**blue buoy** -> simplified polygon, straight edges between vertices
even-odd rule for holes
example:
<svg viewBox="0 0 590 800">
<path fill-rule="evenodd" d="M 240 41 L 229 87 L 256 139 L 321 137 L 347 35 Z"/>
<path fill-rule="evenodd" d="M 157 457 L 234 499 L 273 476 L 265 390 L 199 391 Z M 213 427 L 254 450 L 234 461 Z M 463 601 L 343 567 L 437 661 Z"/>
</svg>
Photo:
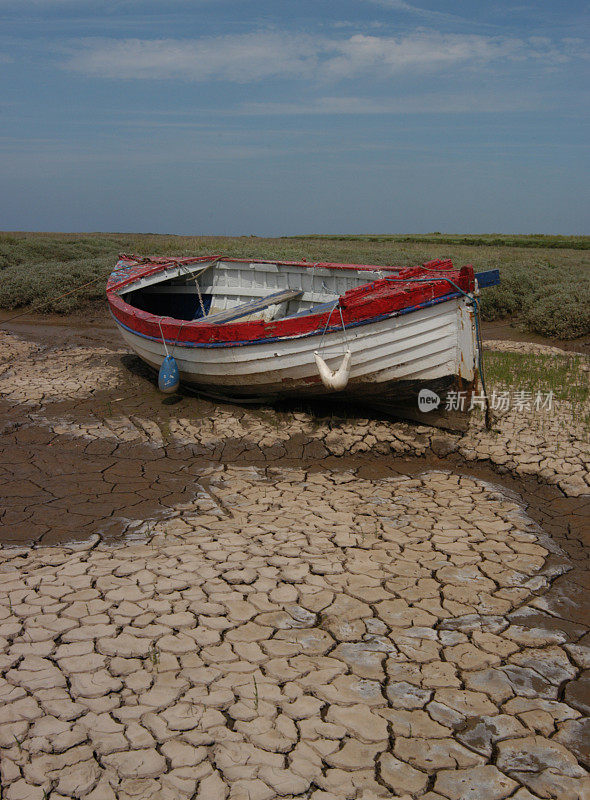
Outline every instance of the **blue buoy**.
<svg viewBox="0 0 590 800">
<path fill-rule="evenodd" d="M 159 370 L 158 381 L 158 388 L 164 393 L 173 393 L 179 388 L 179 372 L 177 364 L 175 360 L 172 356 L 168 355 L 164 359 Z"/>
</svg>

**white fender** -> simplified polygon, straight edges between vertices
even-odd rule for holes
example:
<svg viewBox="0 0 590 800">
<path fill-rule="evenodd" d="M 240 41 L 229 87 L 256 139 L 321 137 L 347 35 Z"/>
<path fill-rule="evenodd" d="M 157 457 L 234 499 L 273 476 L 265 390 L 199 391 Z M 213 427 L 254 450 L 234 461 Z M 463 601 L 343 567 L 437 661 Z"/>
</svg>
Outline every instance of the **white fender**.
<svg viewBox="0 0 590 800">
<path fill-rule="evenodd" d="M 348 384 L 350 372 L 350 366 L 351 352 L 348 348 L 345 353 L 340 367 L 336 370 L 332 371 L 316 350 L 314 356 L 317 368 L 322 382 L 327 389 L 338 391 L 344 389 Z"/>
</svg>

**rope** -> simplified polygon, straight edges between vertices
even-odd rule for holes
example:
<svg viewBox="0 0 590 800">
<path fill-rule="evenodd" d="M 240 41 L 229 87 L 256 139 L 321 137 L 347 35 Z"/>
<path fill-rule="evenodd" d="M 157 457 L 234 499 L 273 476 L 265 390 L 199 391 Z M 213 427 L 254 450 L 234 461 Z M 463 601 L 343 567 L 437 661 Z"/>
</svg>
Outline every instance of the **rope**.
<svg viewBox="0 0 590 800">
<path fill-rule="evenodd" d="M 480 322 L 479 317 L 480 313 L 479 304 L 476 298 L 470 295 L 462 289 L 448 277 L 440 276 L 439 279 L 447 282 L 453 286 L 460 294 L 467 298 L 467 302 L 473 306 L 476 332 L 477 352 L 477 365 L 481 380 L 483 393 L 485 398 L 485 424 L 488 431 L 491 427 L 491 413 L 486 385 L 485 374 L 483 359 L 483 344 L 481 336 Z M 431 282 L 433 278 L 410 278 L 404 279 L 387 277 L 384 279 L 393 282 Z"/>
<path fill-rule="evenodd" d="M 342 309 L 338 303 L 338 309 L 339 309 L 342 326 L 345 341 L 346 349 L 348 349 L 348 342 L 346 330 L 344 320 L 343 321 Z"/>
<path fill-rule="evenodd" d="M 206 315 L 198 281 L 198 277 L 206 270 L 223 260 L 224 256 L 218 256 L 211 264 L 204 268 L 197 270 L 196 274 L 189 270 L 187 265 L 176 262 L 178 267 L 183 270 L 190 278 L 194 278 L 198 296 L 202 312 L 204 318 Z M 165 338 L 163 334 L 161 323 L 162 317 L 158 319 L 158 323 L 163 344 L 165 350 L 166 356 L 170 356 Z M 179 328 L 174 342 L 171 346 L 171 348 L 175 347 L 178 343 L 184 324 L 188 321 L 183 320 Z"/>
<path fill-rule="evenodd" d="M 484 370 L 483 351 L 483 345 L 479 317 L 480 312 L 478 302 L 473 297 L 473 302 L 475 313 L 476 336 L 478 349 L 478 367 L 481 379 L 483 392 L 486 400 L 485 417 L 485 425 L 487 430 L 491 430 L 492 424 L 491 411 L 486 387 L 486 383 Z"/>
<path fill-rule="evenodd" d="M 182 265 L 179 264 L 180 267 L 184 269 L 189 278 L 194 278 L 195 287 L 197 292 L 200 307 L 202 314 L 202 318 L 205 318 L 206 314 L 201 294 L 200 287 L 198 280 L 199 276 L 203 273 L 203 269 L 199 270 L 196 274 L 189 271 L 184 264 Z"/>
<path fill-rule="evenodd" d="M 203 320 L 206 316 L 206 314 L 201 294 L 199 283 L 197 278 L 195 278 L 195 285 L 197 292 L 200 307 Z"/>
<path fill-rule="evenodd" d="M 163 334 L 162 328 L 161 321 L 163 318 L 162 317 L 158 319 L 158 323 L 162 340 L 165 351 L 167 358 L 169 355 L 169 353 L 164 335 Z"/>
<path fill-rule="evenodd" d="M 178 331 L 176 338 L 172 347 L 175 347 L 177 344 L 184 325 L 186 321 L 187 320 L 182 320 L 181 324 Z"/>
<path fill-rule="evenodd" d="M 477 353 L 477 365 L 481 380 L 483 393 L 485 398 L 485 424 L 487 429 L 491 429 L 491 413 L 486 385 L 483 357 L 483 344 L 481 336 L 480 320 L 479 317 L 480 311 L 478 302 L 476 298 L 471 296 L 449 278 L 441 275 L 437 275 L 438 279 L 445 281 L 455 288 L 456 291 L 467 298 L 467 302 L 474 307 L 474 313 L 476 333 Z M 415 278 L 395 278 L 386 276 L 384 279 L 390 282 L 407 283 L 432 283 L 433 277 Z M 346 332 L 342 315 L 342 310 L 338 302 L 331 311 L 322 334 L 322 338 L 320 342 L 320 350 L 321 350 L 324 337 L 330 322 L 333 311 L 336 306 L 339 308 L 344 333 L 346 337 Z M 435 275 L 437 270 L 427 270 Z"/>
<path fill-rule="evenodd" d="M 320 341 L 319 352 L 321 352 L 323 348 L 323 341 L 333 313 L 338 304 L 339 303 L 335 303 L 331 310 L 329 315 L 325 326 L 323 331 L 322 336 Z"/>
<path fill-rule="evenodd" d="M 317 352 L 319 353 L 323 352 L 323 345 L 325 334 L 330 322 L 333 313 L 336 308 L 339 310 L 344 337 L 345 347 L 345 354 L 349 349 L 347 334 L 345 324 L 343 319 L 342 310 L 338 303 L 336 303 L 331 310 L 327 321 L 322 334 L 319 347 Z"/>
<path fill-rule="evenodd" d="M 19 318 L 30 314 L 50 303 L 64 298 L 108 277 L 112 273 L 113 269 L 109 267 L 109 271 L 92 280 L 80 285 L 69 291 L 64 293 L 47 299 L 7 319 L 0 321 L 0 326 L 9 323 Z M 119 258 L 127 258 L 135 260 L 141 263 L 146 263 L 152 260 L 148 257 L 143 257 L 130 255 L 121 253 Z M 201 306 L 204 312 L 202 300 L 197 282 L 197 278 L 195 278 Z M 223 256 L 218 256 L 211 266 L 223 259 Z M 186 265 L 177 264 L 187 269 Z"/>
<path fill-rule="evenodd" d="M 3 325 L 13 321 L 19 318 L 30 314 L 47 304 L 63 298 L 70 295 L 99 281 L 104 279 L 113 271 L 109 268 L 109 272 L 94 279 L 60 295 L 47 299 L 36 305 L 5 320 L 0 321 L 0 325 Z"/>
</svg>

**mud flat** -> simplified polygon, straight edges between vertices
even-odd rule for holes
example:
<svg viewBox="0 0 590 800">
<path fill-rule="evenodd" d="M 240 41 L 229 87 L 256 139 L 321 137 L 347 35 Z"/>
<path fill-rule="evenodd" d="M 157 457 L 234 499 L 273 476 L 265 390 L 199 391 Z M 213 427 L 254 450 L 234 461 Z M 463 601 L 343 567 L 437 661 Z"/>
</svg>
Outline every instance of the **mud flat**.
<svg viewBox="0 0 590 800">
<path fill-rule="evenodd" d="M 171 404 L 159 395 L 141 364 L 123 351 L 108 329 L 47 328 L 0 334 L 0 413 L 3 501 L 0 520 L 0 769 L 5 800 L 184 798 L 247 800 L 419 797 L 431 800 L 590 798 L 590 638 L 588 630 L 589 450 L 583 421 L 565 402 L 550 414 L 507 411 L 490 432 L 477 417 L 468 433 L 457 437 L 426 427 L 313 410 L 244 408 L 214 404 L 186 394 Z"/>
</svg>

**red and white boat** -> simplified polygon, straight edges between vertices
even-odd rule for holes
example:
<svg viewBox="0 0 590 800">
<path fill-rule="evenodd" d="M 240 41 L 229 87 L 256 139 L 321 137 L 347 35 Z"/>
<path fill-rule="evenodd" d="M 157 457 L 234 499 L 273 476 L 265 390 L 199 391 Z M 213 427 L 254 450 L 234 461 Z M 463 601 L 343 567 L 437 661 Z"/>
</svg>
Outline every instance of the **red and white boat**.
<svg viewBox="0 0 590 800">
<path fill-rule="evenodd" d="M 434 261 L 410 268 L 324 263 L 252 260 L 212 256 L 193 258 L 144 258 L 122 255 L 107 283 L 108 303 L 124 340 L 141 359 L 158 370 L 168 352 L 177 362 L 181 381 L 210 396 L 240 401 L 272 401 L 282 398 L 332 397 L 376 405 L 403 416 L 416 409 L 419 390 L 428 389 L 442 397 L 451 389 L 472 390 L 477 378 L 478 354 L 474 302 L 479 287 L 471 265 L 455 269 L 451 261 Z M 482 285 L 497 283 L 497 270 L 479 275 Z"/>
</svg>

